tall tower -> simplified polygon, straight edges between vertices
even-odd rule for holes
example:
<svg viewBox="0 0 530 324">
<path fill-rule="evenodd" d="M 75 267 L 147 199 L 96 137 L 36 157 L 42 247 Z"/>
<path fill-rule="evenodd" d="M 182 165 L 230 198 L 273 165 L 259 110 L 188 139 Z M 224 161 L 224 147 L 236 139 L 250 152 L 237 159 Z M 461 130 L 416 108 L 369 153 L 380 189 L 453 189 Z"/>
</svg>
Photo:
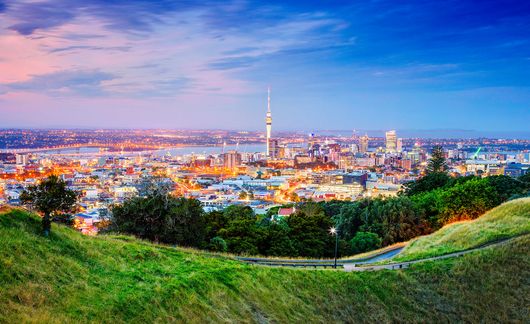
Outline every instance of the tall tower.
<svg viewBox="0 0 530 324">
<path fill-rule="evenodd" d="M 266 146 L 267 144 L 266 150 L 266 154 L 267 158 L 271 158 L 270 145 L 271 135 L 272 123 L 272 119 L 270 105 L 270 86 L 268 89 L 268 106 L 266 116 Z"/>
</svg>

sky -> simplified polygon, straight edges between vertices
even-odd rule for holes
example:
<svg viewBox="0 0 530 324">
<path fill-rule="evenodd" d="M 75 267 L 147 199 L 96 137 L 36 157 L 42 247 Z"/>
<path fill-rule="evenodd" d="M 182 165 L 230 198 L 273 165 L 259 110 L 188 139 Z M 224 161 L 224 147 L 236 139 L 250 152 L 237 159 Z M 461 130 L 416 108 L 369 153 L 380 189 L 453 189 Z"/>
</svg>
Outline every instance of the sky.
<svg viewBox="0 0 530 324">
<path fill-rule="evenodd" d="M 62 128 L 121 128 L 236 129 L 263 130 L 267 99 L 267 87 L 271 86 L 273 130 L 323 130 L 378 129 L 479 131 L 513 133 L 530 132 L 530 1 L 491 0 L 351 1 L 236 1 L 66 0 L 13 1 L 0 0 L 0 127 Z"/>
</svg>

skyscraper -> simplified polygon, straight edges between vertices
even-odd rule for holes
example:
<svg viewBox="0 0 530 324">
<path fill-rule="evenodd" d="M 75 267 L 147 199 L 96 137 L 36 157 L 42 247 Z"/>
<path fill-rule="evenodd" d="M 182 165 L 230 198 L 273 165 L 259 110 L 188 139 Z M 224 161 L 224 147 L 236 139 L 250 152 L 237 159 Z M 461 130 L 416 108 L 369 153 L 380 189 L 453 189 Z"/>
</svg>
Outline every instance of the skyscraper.
<svg viewBox="0 0 530 324">
<path fill-rule="evenodd" d="M 402 138 L 398 138 L 397 141 L 396 150 L 399 154 L 400 153 L 403 151 L 403 140 Z"/>
<path fill-rule="evenodd" d="M 229 169 L 233 169 L 240 165 L 242 160 L 241 154 L 233 150 L 223 154 L 223 164 L 225 168 Z"/>
<path fill-rule="evenodd" d="M 24 166 L 28 164 L 28 155 L 26 154 L 16 154 L 16 163 L 17 165 Z"/>
<path fill-rule="evenodd" d="M 366 153 L 368 150 L 368 144 L 369 138 L 367 134 L 366 134 L 360 138 L 360 145 L 359 149 L 360 153 Z"/>
<path fill-rule="evenodd" d="M 271 158 L 270 143 L 271 135 L 272 123 L 272 119 L 270 107 L 270 86 L 268 89 L 268 105 L 266 117 L 266 154 L 267 158 Z"/>
<path fill-rule="evenodd" d="M 397 137 L 395 129 L 390 131 L 387 131 L 385 135 L 386 137 L 386 152 L 389 153 L 395 153 L 397 148 Z"/>
</svg>

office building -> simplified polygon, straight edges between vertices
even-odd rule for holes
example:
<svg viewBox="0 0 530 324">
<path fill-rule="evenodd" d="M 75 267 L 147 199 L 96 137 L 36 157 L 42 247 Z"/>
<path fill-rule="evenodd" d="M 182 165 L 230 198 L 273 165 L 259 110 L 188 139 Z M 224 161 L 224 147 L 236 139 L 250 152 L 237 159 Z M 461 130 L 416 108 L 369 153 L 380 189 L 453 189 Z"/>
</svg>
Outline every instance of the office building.
<svg viewBox="0 0 530 324">
<path fill-rule="evenodd" d="M 395 129 L 390 131 L 387 131 L 385 135 L 386 141 L 385 140 L 386 148 L 386 152 L 389 153 L 395 153 L 397 148 L 397 137 Z"/>
<path fill-rule="evenodd" d="M 396 147 L 396 151 L 399 153 L 403 152 L 403 140 L 402 138 L 398 138 L 397 141 Z"/>
<path fill-rule="evenodd" d="M 28 164 L 28 155 L 26 154 L 16 154 L 16 164 L 20 166 L 24 166 Z"/>
<path fill-rule="evenodd" d="M 369 138 L 367 134 L 366 134 L 360 138 L 359 152 L 362 153 L 366 153 L 368 150 L 369 142 Z"/>
<path fill-rule="evenodd" d="M 236 151 L 230 151 L 228 152 L 223 154 L 223 164 L 225 168 L 229 169 L 233 169 L 241 165 L 242 157 L 241 159 L 241 154 Z"/>
</svg>

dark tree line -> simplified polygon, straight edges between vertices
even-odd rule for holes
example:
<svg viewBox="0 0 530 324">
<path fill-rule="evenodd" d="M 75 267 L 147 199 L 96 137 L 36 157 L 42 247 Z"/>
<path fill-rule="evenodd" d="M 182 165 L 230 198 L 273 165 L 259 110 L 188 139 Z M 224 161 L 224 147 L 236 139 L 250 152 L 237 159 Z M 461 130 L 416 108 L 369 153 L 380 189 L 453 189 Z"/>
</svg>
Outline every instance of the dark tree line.
<svg viewBox="0 0 530 324">
<path fill-rule="evenodd" d="M 146 197 L 133 198 L 113 208 L 112 226 L 111 230 L 135 235 L 141 238 L 163 243 L 195 247 L 217 251 L 253 255 L 324 257 L 333 255 L 333 237 L 328 233 L 333 224 L 332 219 L 326 215 L 321 205 L 314 203 L 303 204 L 296 213 L 285 219 L 274 221 L 267 217 L 256 215 L 250 207 L 242 206 L 230 206 L 222 211 L 203 212 L 199 202 L 193 199 L 178 198 L 165 194 L 152 194 Z"/>
</svg>

